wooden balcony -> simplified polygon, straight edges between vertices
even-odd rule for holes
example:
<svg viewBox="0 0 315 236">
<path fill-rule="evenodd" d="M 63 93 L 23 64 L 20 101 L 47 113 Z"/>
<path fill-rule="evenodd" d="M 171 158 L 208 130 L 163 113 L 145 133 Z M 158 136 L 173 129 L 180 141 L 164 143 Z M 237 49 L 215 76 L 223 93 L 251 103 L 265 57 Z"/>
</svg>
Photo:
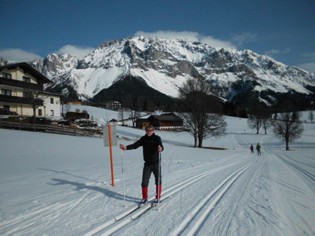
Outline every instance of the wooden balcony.
<svg viewBox="0 0 315 236">
<path fill-rule="evenodd" d="M 23 104 L 33 104 L 33 99 L 23 97 L 11 96 L 4 95 L 0 95 L 0 102 L 12 103 Z M 36 105 L 41 106 L 43 106 L 44 102 L 43 100 L 39 99 L 36 100 Z"/>
<path fill-rule="evenodd" d="M 0 85 L 5 85 L 9 86 L 16 87 L 23 89 L 36 90 L 43 91 L 43 84 L 36 84 L 20 81 L 11 79 L 3 78 L 5 77 L 0 77 Z"/>
</svg>

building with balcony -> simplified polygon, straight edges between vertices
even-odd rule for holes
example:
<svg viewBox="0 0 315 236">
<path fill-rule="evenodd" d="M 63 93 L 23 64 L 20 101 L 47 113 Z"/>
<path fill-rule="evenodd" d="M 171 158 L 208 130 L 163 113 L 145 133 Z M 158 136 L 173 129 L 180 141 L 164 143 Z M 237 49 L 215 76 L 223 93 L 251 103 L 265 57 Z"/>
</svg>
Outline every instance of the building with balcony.
<svg viewBox="0 0 315 236">
<path fill-rule="evenodd" d="M 0 67 L 0 114 L 14 114 L 22 116 L 33 116 L 33 107 L 36 107 L 36 117 L 60 116 L 61 108 L 60 96 L 58 94 L 50 93 L 44 91 L 44 83 L 50 83 L 50 80 L 27 63 L 23 62 L 21 63 L 10 64 Z"/>
</svg>

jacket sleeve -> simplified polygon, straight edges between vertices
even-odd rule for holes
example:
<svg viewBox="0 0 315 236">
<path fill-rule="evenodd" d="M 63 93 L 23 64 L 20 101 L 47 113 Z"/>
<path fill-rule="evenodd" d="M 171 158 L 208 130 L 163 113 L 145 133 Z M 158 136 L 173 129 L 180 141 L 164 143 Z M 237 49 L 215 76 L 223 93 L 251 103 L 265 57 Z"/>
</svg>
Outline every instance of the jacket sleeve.
<svg viewBox="0 0 315 236">
<path fill-rule="evenodd" d="M 127 148 L 127 150 L 137 149 L 139 147 L 143 145 L 143 138 L 140 138 L 139 140 L 132 144 L 126 146 Z"/>
<path fill-rule="evenodd" d="M 164 146 L 163 146 L 161 138 L 159 136 L 158 140 L 159 144 L 162 148 L 163 152 L 164 150 Z"/>
</svg>

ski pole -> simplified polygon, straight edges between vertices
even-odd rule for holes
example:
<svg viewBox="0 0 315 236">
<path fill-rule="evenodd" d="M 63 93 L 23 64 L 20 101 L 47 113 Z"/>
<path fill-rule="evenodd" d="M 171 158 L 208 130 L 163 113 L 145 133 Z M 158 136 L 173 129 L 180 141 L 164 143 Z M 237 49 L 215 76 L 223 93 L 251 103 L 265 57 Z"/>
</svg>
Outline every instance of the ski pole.
<svg viewBox="0 0 315 236">
<path fill-rule="evenodd" d="M 161 185 L 160 187 L 161 183 L 161 152 L 159 152 L 159 165 L 158 169 L 159 168 L 158 183 L 158 192 L 157 190 L 158 194 L 157 192 L 159 198 L 158 201 L 158 206 L 159 208 L 159 204 L 161 197 L 161 192 L 160 194 Z"/>
<path fill-rule="evenodd" d="M 126 206 L 126 203 L 125 194 L 126 196 L 125 191 L 125 183 L 124 172 L 124 168 L 123 157 L 122 150 L 120 150 L 121 156 L 121 165 L 122 173 L 123 183 L 124 197 L 124 206 Z"/>
</svg>

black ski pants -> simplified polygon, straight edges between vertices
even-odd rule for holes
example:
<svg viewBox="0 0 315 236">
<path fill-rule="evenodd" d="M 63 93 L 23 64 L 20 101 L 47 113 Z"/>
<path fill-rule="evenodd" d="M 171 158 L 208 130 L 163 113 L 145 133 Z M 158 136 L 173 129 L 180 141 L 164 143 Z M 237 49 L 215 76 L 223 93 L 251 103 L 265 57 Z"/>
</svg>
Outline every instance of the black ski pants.
<svg viewBox="0 0 315 236">
<path fill-rule="evenodd" d="M 159 163 L 154 163 L 156 164 L 144 164 L 142 178 L 142 182 L 141 186 L 144 187 L 148 187 L 149 183 L 149 180 L 152 172 L 153 172 L 155 179 L 155 184 L 157 185 L 161 185 L 162 183 L 161 168 L 159 165 Z"/>
</svg>

